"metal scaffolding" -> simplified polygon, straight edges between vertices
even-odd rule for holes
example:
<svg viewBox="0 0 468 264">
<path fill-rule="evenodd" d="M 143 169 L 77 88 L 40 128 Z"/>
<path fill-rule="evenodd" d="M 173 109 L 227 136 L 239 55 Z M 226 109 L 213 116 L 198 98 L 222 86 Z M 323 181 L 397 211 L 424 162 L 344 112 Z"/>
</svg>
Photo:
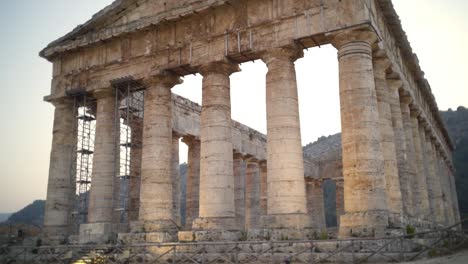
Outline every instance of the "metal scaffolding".
<svg viewBox="0 0 468 264">
<path fill-rule="evenodd" d="M 141 157 L 144 107 L 144 93 L 143 86 L 138 82 L 129 77 L 112 81 L 112 84 L 115 89 L 116 109 L 116 128 L 119 133 L 116 133 L 117 150 L 115 159 L 116 163 L 116 177 L 114 181 L 114 195 L 113 206 L 116 218 L 113 222 L 120 223 L 127 223 L 132 220 L 137 220 L 139 204 L 139 192 L 141 168 Z"/>
<path fill-rule="evenodd" d="M 89 198 L 89 193 L 91 186 L 93 164 L 94 144 L 96 122 L 95 113 L 96 101 L 90 97 L 83 91 L 72 91 L 67 94 L 73 97 L 74 101 L 74 110 L 76 118 L 74 131 L 76 132 L 77 139 L 76 150 L 74 154 L 76 161 L 71 169 L 72 177 L 75 181 L 75 186 L 74 207 L 72 212 L 72 216 L 74 227 L 74 231 L 78 232 L 80 224 L 88 222 L 87 221 Z"/>
</svg>

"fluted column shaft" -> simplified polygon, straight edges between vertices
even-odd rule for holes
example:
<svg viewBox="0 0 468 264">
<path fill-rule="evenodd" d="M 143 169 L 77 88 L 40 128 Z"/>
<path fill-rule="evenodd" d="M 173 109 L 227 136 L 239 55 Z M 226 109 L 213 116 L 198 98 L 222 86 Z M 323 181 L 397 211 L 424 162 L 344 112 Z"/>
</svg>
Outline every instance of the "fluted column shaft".
<svg viewBox="0 0 468 264">
<path fill-rule="evenodd" d="M 258 162 L 254 161 L 247 161 L 246 171 L 245 198 L 246 203 L 245 208 L 245 217 L 246 221 L 245 226 L 246 229 L 251 229 L 260 228 L 260 219 L 261 215 L 260 200 L 260 176 Z"/>
<path fill-rule="evenodd" d="M 88 223 L 111 223 L 113 219 L 113 182 L 115 178 L 115 167 L 116 133 L 115 116 L 116 110 L 114 94 L 108 90 L 95 92 L 97 98 L 96 121 L 95 142 L 94 146 L 93 171 L 88 213 Z"/>
<path fill-rule="evenodd" d="M 410 206 L 410 210 L 407 212 L 410 217 L 410 220 L 417 216 L 417 205 L 414 201 L 417 194 L 414 189 L 414 183 L 416 179 L 416 159 L 414 145 L 413 141 L 412 126 L 409 104 L 412 100 L 408 97 L 400 96 L 400 104 L 405 135 L 406 151 L 407 168 L 408 182 L 408 199 L 411 198 L 411 200 L 408 200 L 406 204 Z"/>
<path fill-rule="evenodd" d="M 47 196 L 45 206 L 44 225 L 45 231 L 50 237 L 57 236 L 65 236 L 71 233 L 71 212 L 73 208 L 73 204 L 75 192 L 75 179 L 73 178 L 74 172 L 71 171 L 73 163 L 76 163 L 75 156 L 77 135 L 75 128 L 76 122 L 73 101 L 69 100 L 62 100 L 53 102 L 55 107 L 54 116 L 52 144 L 50 158 L 49 173 L 47 189 Z"/>
<path fill-rule="evenodd" d="M 395 138 L 392 121 L 391 100 L 389 88 L 386 79 L 386 71 L 390 64 L 387 59 L 379 58 L 373 59 L 374 76 L 380 124 L 381 143 L 384 161 L 384 172 L 386 181 L 387 199 L 387 203 L 389 214 L 389 218 L 391 226 L 402 226 L 402 201 L 396 154 Z"/>
<path fill-rule="evenodd" d="M 411 110 L 410 114 L 412 125 L 413 141 L 415 153 L 416 161 L 416 176 L 415 181 L 413 186 L 414 194 L 414 202 L 416 206 L 417 212 L 419 219 L 424 220 L 428 220 L 430 216 L 428 197 L 426 177 L 424 165 L 424 157 L 421 148 L 421 141 L 420 136 L 418 116 L 419 116 L 419 111 L 415 111 Z"/>
<path fill-rule="evenodd" d="M 198 217 L 199 217 L 199 192 L 200 170 L 200 141 L 196 139 L 192 138 L 185 137 L 184 140 L 188 147 L 188 163 L 186 183 L 186 221 L 185 223 L 186 229 L 191 229 L 192 221 Z"/>
<path fill-rule="evenodd" d="M 261 191 L 260 198 L 260 202 L 261 214 L 262 216 L 267 215 L 267 201 L 268 197 L 267 192 L 267 165 L 266 161 L 261 161 L 260 164 L 260 193 Z"/>
<path fill-rule="evenodd" d="M 142 169 L 140 192 L 140 204 L 139 217 L 141 229 L 134 231 L 151 232 L 170 232 L 175 233 L 177 229 L 175 224 L 174 195 L 172 168 L 173 139 L 172 136 L 172 109 L 171 88 L 182 81 L 176 76 L 167 72 L 163 72 L 155 76 L 145 80 L 147 88 L 145 92 L 144 110 L 145 108 L 143 135 L 142 160 Z M 162 240 L 165 241 L 176 238 L 173 236 Z"/>
<path fill-rule="evenodd" d="M 405 218 L 408 218 L 412 211 L 412 194 L 410 186 L 410 177 L 411 177 L 409 161 L 407 151 L 405 130 L 403 126 L 403 118 L 400 103 L 399 89 L 402 87 L 402 82 L 398 80 L 388 80 L 389 87 L 390 105 L 391 110 L 392 122 L 394 133 L 395 150 L 396 154 L 399 177 L 401 196 L 403 213 Z"/>
<path fill-rule="evenodd" d="M 200 218 L 196 219 L 193 226 L 194 229 L 234 229 L 238 228 L 235 218 L 234 183 L 233 170 L 232 124 L 231 115 L 230 88 L 230 74 L 239 70 L 239 66 L 226 62 L 219 62 L 201 66 L 200 71 L 203 77 L 202 90 L 202 105 L 200 129 L 201 143 L 200 182 L 200 209 L 199 214 Z"/>
<path fill-rule="evenodd" d="M 341 177 L 341 179 L 334 179 L 335 185 L 335 197 L 336 213 L 337 227 L 340 227 L 340 219 L 343 214 L 344 216 L 344 181 Z"/>
<path fill-rule="evenodd" d="M 131 132 L 131 141 L 130 164 L 130 172 L 131 176 L 129 182 L 129 213 L 128 217 L 129 221 L 133 221 L 138 220 L 139 200 L 140 182 L 141 170 L 142 148 L 143 119 L 135 118 L 130 124 Z"/>
<path fill-rule="evenodd" d="M 322 185 L 323 182 L 320 180 L 315 180 L 311 179 L 306 182 L 307 203 L 309 216 L 310 216 L 312 227 L 318 230 L 324 230 L 326 227 L 325 213 L 323 192 Z"/>
<path fill-rule="evenodd" d="M 441 186 L 440 181 L 440 175 L 438 167 L 438 158 L 435 146 L 432 138 L 428 136 L 427 141 L 428 149 L 428 153 L 430 157 L 429 163 L 430 163 L 429 169 L 431 178 L 430 182 L 432 186 L 432 197 L 434 213 L 434 217 L 436 224 L 443 225 L 445 220 L 445 216 L 443 200 L 443 195 Z"/>
<path fill-rule="evenodd" d="M 180 173 L 179 156 L 179 143 L 180 137 L 177 133 L 173 133 L 172 138 L 172 152 L 171 157 L 172 161 L 171 162 L 172 183 L 173 193 L 172 191 L 173 199 L 173 204 L 174 220 L 177 225 L 181 226 L 181 181 Z"/>
<path fill-rule="evenodd" d="M 235 153 L 234 156 L 233 171 L 234 175 L 235 207 L 235 213 L 237 221 L 240 227 L 244 227 L 245 225 L 246 201 L 245 197 L 246 193 L 246 184 L 244 163 L 242 155 L 238 153 Z"/>
<path fill-rule="evenodd" d="M 366 236 L 379 235 L 388 225 L 388 219 L 386 181 L 384 173 L 384 163 L 379 126 L 379 120 L 373 70 L 371 45 L 375 40 L 374 32 L 352 31 L 338 35 L 333 43 L 338 49 L 341 116 L 344 188 L 345 208 L 345 213 L 340 220 L 340 237 L 355 236 Z"/>
<path fill-rule="evenodd" d="M 421 151 L 423 171 L 423 175 L 421 177 L 423 183 L 424 197 L 425 201 L 423 201 L 425 207 L 427 211 L 427 215 L 426 219 L 430 221 L 433 225 L 435 222 L 435 218 L 434 218 L 432 201 L 431 196 L 432 198 L 432 185 L 430 177 L 429 158 L 425 148 L 426 146 L 426 135 L 424 121 L 421 117 L 418 124 L 419 134 L 419 142 Z"/>
<path fill-rule="evenodd" d="M 452 191 L 450 187 L 451 183 L 449 177 L 448 170 L 445 158 L 441 155 L 442 157 L 440 161 L 441 167 L 441 173 L 443 190 L 444 190 L 445 203 L 447 214 L 447 225 L 451 225 L 455 223 L 455 219 L 453 207 L 453 200 Z"/>
<path fill-rule="evenodd" d="M 450 169 L 448 169 L 450 185 L 451 189 L 452 197 L 452 203 L 454 218 L 454 223 L 458 223 L 461 220 L 460 215 L 458 199 L 456 186 L 455 181 L 455 177 L 453 173 Z"/>
<path fill-rule="evenodd" d="M 303 55 L 301 50 L 295 47 L 274 49 L 267 52 L 262 58 L 268 68 L 266 79 L 267 136 L 267 152 L 268 162 L 267 166 L 268 198 L 267 204 L 268 215 L 264 224 L 272 229 L 286 226 L 293 228 L 302 228 L 308 224 L 303 163 L 303 154 L 301 140 L 296 75 L 294 61 Z"/>
</svg>

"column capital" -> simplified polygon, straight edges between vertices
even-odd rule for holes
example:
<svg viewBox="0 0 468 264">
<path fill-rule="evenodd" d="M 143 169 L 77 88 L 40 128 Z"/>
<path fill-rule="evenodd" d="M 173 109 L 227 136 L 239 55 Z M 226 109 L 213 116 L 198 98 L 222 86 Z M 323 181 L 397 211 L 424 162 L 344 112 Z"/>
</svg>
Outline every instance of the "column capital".
<svg viewBox="0 0 468 264">
<path fill-rule="evenodd" d="M 104 88 L 100 88 L 92 91 L 92 93 L 93 97 L 97 99 L 101 99 L 115 96 L 115 90 L 110 87 L 111 86 Z"/>
<path fill-rule="evenodd" d="M 391 66 L 391 63 L 389 59 L 385 57 L 375 57 L 374 56 L 373 61 L 374 74 L 382 77 L 385 78 L 386 73 L 387 69 Z"/>
<path fill-rule="evenodd" d="M 225 60 L 227 61 L 223 61 L 211 62 L 206 64 L 199 67 L 199 71 L 202 76 L 206 76 L 207 74 L 214 73 L 224 74 L 229 76 L 233 73 L 241 71 L 239 65 L 230 61 Z"/>
<path fill-rule="evenodd" d="M 416 118 L 418 118 L 421 114 L 421 110 L 418 105 L 414 104 L 414 99 L 410 105 L 410 116 Z"/>
<path fill-rule="evenodd" d="M 186 135 L 182 136 L 182 142 L 188 145 L 190 145 L 197 141 L 200 142 L 200 138 L 195 136 L 189 135 Z"/>
<path fill-rule="evenodd" d="M 387 82 L 388 86 L 391 90 L 395 90 L 397 91 L 403 86 L 403 82 L 399 79 L 387 79 Z"/>
<path fill-rule="evenodd" d="M 371 30 L 353 29 L 351 30 L 347 30 L 341 31 L 333 35 L 331 42 L 333 46 L 339 50 L 341 49 L 348 44 L 355 42 L 364 42 L 368 44 L 370 50 L 370 46 L 376 42 L 378 38 L 377 34 L 373 31 Z"/>
<path fill-rule="evenodd" d="M 143 79 L 143 83 L 146 88 L 149 89 L 158 85 L 162 85 L 168 88 L 172 88 L 174 86 L 182 83 L 183 82 L 179 76 L 169 71 L 165 70 L 161 70 L 161 71 L 153 75 L 147 77 Z"/>
<path fill-rule="evenodd" d="M 244 156 L 243 154 L 239 152 L 233 151 L 233 159 L 236 160 L 244 160 Z"/>
<path fill-rule="evenodd" d="M 403 105 L 404 104 L 408 105 L 412 103 L 413 101 L 412 97 L 407 95 L 401 95 L 400 97 L 400 101 Z"/>
<path fill-rule="evenodd" d="M 73 105 L 73 98 L 71 97 L 58 97 L 60 98 L 55 98 L 48 101 L 49 102 L 55 107 L 61 107 Z"/>
<path fill-rule="evenodd" d="M 275 60 L 284 60 L 293 62 L 300 58 L 302 58 L 304 54 L 303 53 L 303 49 L 295 45 L 291 45 L 286 47 L 274 48 L 270 49 L 263 54 L 261 58 L 264 63 L 268 65 L 270 63 Z"/>
</svg>

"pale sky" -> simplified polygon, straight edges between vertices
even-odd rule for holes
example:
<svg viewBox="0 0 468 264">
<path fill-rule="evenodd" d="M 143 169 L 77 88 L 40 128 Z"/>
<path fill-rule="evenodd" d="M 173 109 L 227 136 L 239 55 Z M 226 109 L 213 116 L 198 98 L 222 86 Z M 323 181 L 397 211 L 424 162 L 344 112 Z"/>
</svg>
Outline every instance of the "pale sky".
<svg viewBox="0 0 468 264">
<path fill-rule="evenodd" d="M 3 141 L 0 145 L 0 177 L 1 182 L 0 203 L 0 212 L 13 212 L 38 199 L 45 199 L 47 183 L 53 116 L 53 106 L 42 101 L 42 97 L 49 94 L 52 65 L 38 56 L 38 52 L 50 42 L 72 30 L 75 26 L 86 21 L 99 10 L 109 4 L 112 0 L 82 0 L 78 1 L 66 0 L 16 0 L 3 2 L 0 11 L 0 34 L 2 38 L 0 45 L 0 86 L 2 91 L 0 109 L 4 120 L 0 124 L 0 137 Z M 468 81 L 467 76 L 468 48 L 468 0 L 392 0 L 401 19 L 414 51 L 418 54 L 421 66 L 432 87 L 440 109 L 456 108 L 461 105 L 468 106 Z M 305 52 L 305 57 L 296 62 L 301 120 L 302 141 L 304 145 L 315 140 L 320 136 L 333 134 L 340 131 L 339 101 L 338 92 L 338 67 L 335 49 L 329 45 L 321 48 L 313 48 Z M 260 61 L 241 65 L 242 71 L 231 76 L 232 118 L 264 133 L 266 129 L 265 110 L 265 80 L 266 66 Z M 190 76 L 185 78 L 184 84 L 174 88 L 174 92 L 198 102 L 201 98 L 201 76 Z M 181 143 L 181 162 L 186 159 L 186 148 Z"/>
</svg>

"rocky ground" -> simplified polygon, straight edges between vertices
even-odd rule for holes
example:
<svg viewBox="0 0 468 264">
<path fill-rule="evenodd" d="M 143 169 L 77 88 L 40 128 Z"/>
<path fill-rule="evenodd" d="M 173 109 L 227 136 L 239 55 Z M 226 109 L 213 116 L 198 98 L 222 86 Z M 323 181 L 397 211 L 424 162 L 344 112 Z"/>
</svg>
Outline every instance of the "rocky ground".
<svg viewBox="0 0 468 264">
<path fill-rule="evenodd" d="M 467 264 L 468 262 L 468 249 L 459 252 L 452 255 L 439 257 L 435 258 L 418 260 L 418 261 L 409 262 L 405 262 L 403 263 L 410 264 Z M 379 263 L 382 264 L 387 264 L 385 263 Z"/>
</svg>

